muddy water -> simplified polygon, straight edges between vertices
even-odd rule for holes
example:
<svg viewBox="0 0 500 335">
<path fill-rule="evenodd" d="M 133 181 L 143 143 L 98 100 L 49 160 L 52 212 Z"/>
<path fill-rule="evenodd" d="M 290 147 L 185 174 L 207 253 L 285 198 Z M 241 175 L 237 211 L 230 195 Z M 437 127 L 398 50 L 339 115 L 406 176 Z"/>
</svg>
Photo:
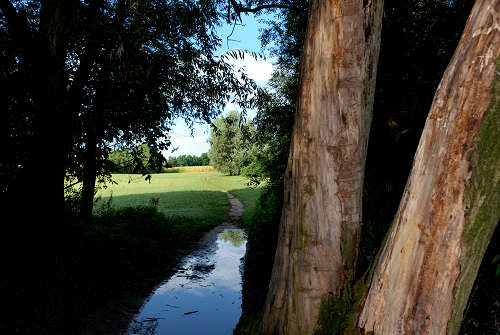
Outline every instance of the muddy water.
<svg viewBox="0 0 500 335">
<path fill-rule="evenodd" d="M 246 238 L 243 230 L 233 225 L 230 219 L 227 222 L 206 235 L 200 243 L 200 248 L 184 258 L 176 273 L 156 289 L 129 325 L 128 334 L 208 334 L 231 334 L 241 314 L 241 281 L 240 264 L 245 253 L 246 243 Z"/>
<path fill-rule="evenodd" d="M 231 206 L 229 212 L 225 215 L 223 223 L 204 235 L 192 252 L 183 259 L 175 274 L 158 287 L 143 306 L 140 311 L 133 319 L 126 334 L 133 335 L 153 335 L 181 334 L 192 335 L 200 334 L 207 335 L 218 335 L 231 334 L 239 319 L 241 312 L 241 277 L 240 266 L 246 250 L 246 237 L 244 231 L 238 227 L 239 220 L 243 212 L 243 204 L 228 192 L 224 191 L 227 195 Z"/>
<path fill-rule="evenodd" d="M 244 210 L 242 203 L 228 192 L 222 191 L 227 194 L 231 207 L 224 217 L 223 223 L 205 234 L 198 243 L 188 243 L 184 250 L 179 250 L 176 258 L 181 262 L 164 269 L 164 282 L 158 286 L 162 279 L 155 276 L 144 280 L 119 294 L 89 315 L 81 326 L 72 333 L 76 335 L 100 334 L 104 335 L 131 334 L 143 335 L 148 334 L 168 335 L 199 334 L 231 334 L 233 328 L 236 324 L 241 313 L 241 277 L 240 273 L 241 259 L 245 253 L 246 241 L 243 232 L 239 227 L 239 220 Z"/>
</svg>

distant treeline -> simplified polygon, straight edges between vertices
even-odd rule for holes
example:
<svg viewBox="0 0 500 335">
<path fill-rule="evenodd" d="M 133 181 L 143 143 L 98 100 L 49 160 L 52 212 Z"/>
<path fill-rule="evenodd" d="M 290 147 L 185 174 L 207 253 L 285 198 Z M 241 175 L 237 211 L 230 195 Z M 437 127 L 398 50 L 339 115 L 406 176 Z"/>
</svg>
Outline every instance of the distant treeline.
<svg viewBox="0 0 500 335">
<path fill-rule="evenodd" d="M 202 166 L 209 165 L 210 162 L 207 153 L 204 153 L 199 156 L 189 155 L 169 156 L 168 159 L 164 159 L 164 162 L 162 166 L 154 165 L 152 161 L 151 149 L 147 144 L 143 144 L 133 149 L 127 149 L 115 150 L 109 154 L 109 160 L 111 165 L 110 169 L 112 173 L 154 173 L 161 172 L 162 168 L 176 167 L 181 166 Z"/>
<path fill-rule="evenodd" d="M 189 155 L 169 156 L 167 160 L 167 167 L 188 166 L 203 166 L 210 165 L 210 161 L 207 153 L 203 153 L 199 156 Z"/>
</svg>

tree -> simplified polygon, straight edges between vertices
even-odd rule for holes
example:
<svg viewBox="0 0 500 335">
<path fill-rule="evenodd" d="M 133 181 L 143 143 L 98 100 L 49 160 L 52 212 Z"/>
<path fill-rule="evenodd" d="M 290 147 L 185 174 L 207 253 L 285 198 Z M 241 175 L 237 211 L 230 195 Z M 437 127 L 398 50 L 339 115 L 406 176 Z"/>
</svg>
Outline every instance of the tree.
<svg viewBox="0 0 500 335">
<path fill-rule="evenodd" d="M 174 156 L 169 156 L 167 161 L 168 167 L 174 167 L 178 166 L 177 158 Z"/>
<path fill-rule="evenodd" d="M 199 158 L 193 155 L 181 155 L 177 157 L 177 161 L 179 166 L 195 166 L 199 165 Z"/>
<path fill-rule="evenodd" d="M 373 115 L 365 173 L 363 208 L 363 224 L 358 263 L 358 276 L 362 274 L 373 259 L 396 211 L 408 177 L 412 161 L 434 93 L 458 42 L 473 4 L 472 0 L 429 0 L 409 1 L 385 0 L 384 6 L 383 26 Z M 289 0 L 280 2 L 286 5 L 287 9 L 280 9 L 279 18 L 262 36 L 263 44 L 273 43 L 272 54 L 277 60 L 277 67 L 272 80 L 273 89 L 262 96 L 255 121 L 260 139 L 272 146 L 270 157 L 261 161 L 265 169 L 264 174 L 274 181 L 282 180 L 288 158 L 289 138 L 293 122 L 299 71 L 299 59 L 307 23 L 307 1 Z M 281 197 L 283 192 L 279 186 L 276 190 Z M 280 206 L 276 211 L 282 211 Z"/>
<path fill-rule="evenodd" d="M 118 173 L 143 173 L 158 172 L 159 169 L 153 164 L 151 162 L 152 159 L 151 150 L 147 144 L 143 144 L 135 148 L 133 152 L 129 149 L 115 150 L 109 154 L 108 161 L 112 163 L 111 172 Z"/>
<path fill-rule="evenodd" d="M 368 136 L 372 111 L 381 27 L 382 1 L 355 1 L 351 2 L 335 1 L 311 1 L 308 27 L 301 62 L 301 73 L 296 115 L 285 182 L 285 199 L 273 272 L 264 312 L 262 332 L 266 334 L 311 334 L 316 326 L 321 299 L 328 292 L 338 296 L 343 286 L 353 280 L 361 225 L 361 195 Z"/>
<path fill-rule="evenodd" d="M 385 0 L 382 37 L 374 107 L 374 119 L 371 127 L 363 196 L 363 222 L 356 277 L 360 278 L 373 261 L 397 209 L 411 166 L 412 161 L 435 90 L 462 34 L 464 24 L 474 2 L 467 0 L 443 1 L 428 0 L 416 1 L 401 1 Z M 277 85 L 268 97 L 260 104 L 257 116 L 258 134 L 264 133 L 267 142 L 279 138 L 286 142 L 287 114 L 293 117 L 296 89 L 298 82 L 298 58 L 302 45 L 307 15 L 307 3 L 298 1 L 281 1 L 289 7 L 280 11 L 279 20 L 264 35 L 264 42 L 271 40 L 276 47 L 274 56 L 278 59 L 278 69 L 275 73 L 273 80 Z M 253 218 L 252 225 L 257 225 L 257 238 L 249 231 L 249 244 L 256 242 L 249 250 L 245 266 L 245 274 L 250 290 L 246 290 L 244 281 L 242 306 L 244 317 L 261 313 L 262 298 L 256 299 L 255 285 L 259 286 L 265 296 L 269 283 L 267 273 L 273 267 L 267 265 L 268 255 L 274 254 L 276 242 L 269 237 L 276 234 L 274 227 L 278 224 L 281 211 L 280 200 L 283 192 L 278 183 L 273 192 L 264 191 L 257 206 L 258 215 Z M 271 181 L 280 181 L 283 169 L 279 168 L 286 162 L 285 144 L 275 144 L 272 151 L 275 155 L 266 160 L 264 175 L 272 175 Z M 255 262 L 256 273 L 247 268 L 254 257 L 261 257 Z M 484 314 L 485 309 L 475 312 Z M 480 287 L 480 291 L 490 290 Z"/>
<path fill-rule="evenodd" d="M 233 98 L 244 106 L 249 102 L 242 98 L 248 92 L 252 84 L 242 72 L 239 79 L 233 73 L 225 57 L 215 58 L 213 53 L 219 41 L 211 32 L 219 18 L 217 2 L 202 2 L 191 5 L 160 1 L 149 1 L 116 9 L 104 23 L 102 29 L 110 35 L 103 44 L 105 48 L 97 60 L 98 65 L 97 78 L 88 93 L 90 106 L 82 121 L 83 133 L 87 133 L 84 150 L 90 153 L 84 161 L 91 169 L 86 175 L 92 176 L 106 174 L 106 164 L 98 164 L 97 169 L 92 164 L 91 155 L 97 163 L 106 162 L 106 156 L 110 143 L 118 143 L 135 154 L 137 145 L 146 141 L 151 151 L 150 165 L 155 169 L 161 166 L 164 159 L 160 152 L 169 145 L 168 134 L 172 118 L 176 116 L 182 116 L 188 123 L 200 119 L 206 122 L 219 113 L 230 92 L 234 93 Z M 83 183 L 89 185 L 86 200 L 82 192 L 82 202 L 86 201 L 87 205 L 84 211 L 90 217 L 95 178 Z M 116 40 L 120 41 L 121 51 L 113 57 L 106 57 L 110 53 L 115 54 Z M 193 16 L 197 20 L 185 20 Z"/>
<path fill-rule="evenodd" d="M 363 224 L 357 273 L 358 277 L 362 275 L 373 261 L 396 212 L 408 178 L 414 156 L 434 94 L 457 45 L 473 4 L 471 0 L 429 0 L 409 1 L 388 0 L 384 2 L 384 14 L 380 56 L 374 105 L 374 115 L 370 132 L 369 147 L 365 172 L 365 179 L 363 203 Z"/>
<path fill-rule="evenodd" d="M 244 167 L 250 164 L 253 153 L 255 149 L 253 139 L 255 132 L 255 126 L 250 123 L 241 123 L 241 115 L 235 111 L 231 111 L 226 117 L 220 117 L 215 120 L 212 127 L 210 137 L 210 148 L 208 154 L 210 160 L 210 164 L 218 171 L 231 175 L 239 175 Z"/>
<path fill-rule="evenodd" d="M 6 117 L 5 138 L 13 134 L 21 149 L 26 155 L 17 161 L 2 185 L 2 194 L 9 193 L 2 202 L 9 200 L 15 207 L 24 196 L 25 190 L 32 187 L 32 193 L 38 200 L 32 210 L 42 216 L 50 207 L 55 220 L 49 220 L 53 224 L 45 228 L 57 230 L 58 217 L 63 213 L 63 195 L 64 159 L 72 123 L 68 119 L 64 106 L 67 93 L 65 82 L 66 46 L 69 42 L 71 29 L 75 24 L 77 1 L 44 1 L 39 3 L 2 0 L 0 4 L 2 33 L 6 38 L 7 50 L 11 51 L 10 64 L 5 67 L 13 72 L 3 72 L 3 78 L 6 83 L 16 83 L 14 87 L 21 92 L 7 90 L 3 95 L 2 103 L 8 116 Z M 25 118 L 19 123 L 11 122 L 17 111 Z M 28 171 L 40 173 L 44 178 L 30 178 Z M 57 124 L 67 125 L 55 132 L 52 127 Z M 44 161 L 51 164 L 39 164 Z"/>
<path fill-rule="evenodd" d="M 482 258 L 500 217 L 500 131 L 498 124 L 500 117 L 500 38 L 499 19 L 500 3 L 496 0 L 477 0 L 474 6 L 459 44 L 436 93 L 420 142 L 414 161 L 413 168 L 387 241 L 380 253 L 366 297 L 362 305 L 357 325 L 366 332 L 378 334 L 458 334 L 467 301 Z"/>
<path fill-rule="evenodd" d="M 200 165 L 203 166 L 208 166 L 210 163 L 208 155 L 208 153 L 202 153 L 200 156 Z"/>
<path fill-rule="evenodd" d="M 207 153 L 202 153 L 199 157 L 194 155 L 179 155 L 178 157 L 172 156 L 169 157 L 167 162 L 169 166 L 173 167 L 176 166 L 198 166 L 209 165 L 209 161 Z"/>
<path fill-rule="evenodd" d="M 50 222 L 59 222 L 63 206 L 64 177 L 75 177 L 84 182 L 81 211 L 85 217 L 91 215 L 95 180 L 97 176 L 106 174 L 106 160 L 112 146 L 117 143 L 131 150 L 143 143 L 148 143 L 156 160 L 161 160 L 160 152 L 169 144 L 167 135 L 171 119 L 175 116 L 182 116 L 189 122 L 200 119 L 209 122 L 219 111 L 229 97 L 245 107 L 252 83 L 244 73 L 234 74 L 226 57 L 215 57 L 213 53 L 220 42 L 212 30 L 225 15 L 224 4 L 214 1 L 205 1 L 185 3 L 158 1 L 62 1 L 50 0 L 39 2 L 2 0 L 0 4 L 0 12 L 3 43 L 7 44 L 9 66 L 5 66 L 2 79 L 6 85 L 13 83 L 22 93 L 7 90 L 2 97 L 2 104 L 7 112 L 4 139 L 16 138 L 12 152 L 22 152 L 6 158 L 9 174 L 2 174 L 2 195 L 14 204 L 21 203 L 26 189 L 33 187 L 40 199 L 38 211 L 51 217 Z M 45 177 L 32 179 L 30 175 L 40 172 Z M 39 165 L 44 160 L 52 163 Z"/>
</svg>

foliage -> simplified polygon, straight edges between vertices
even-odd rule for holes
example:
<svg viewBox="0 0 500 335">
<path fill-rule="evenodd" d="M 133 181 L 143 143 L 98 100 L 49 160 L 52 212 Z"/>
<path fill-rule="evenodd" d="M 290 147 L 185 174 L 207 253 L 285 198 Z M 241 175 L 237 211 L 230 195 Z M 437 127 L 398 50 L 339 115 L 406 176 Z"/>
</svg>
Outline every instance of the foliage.
<svg viewBox="0 0 500 335">
<path fill-rule="evenodd" d="M 209 161 L 208 154 L 206 153 L 202 153 L 199 157 L 194 155 L 179 155 L 178 157 L 174 156 L 169 156 L 167 160 L 167 163 L 169 167 L 185 166 L 208 166 L 210 162 Z"/>
<path fill-rule="evenodd" d="M 353 301 L 351 289 L 347 284 L 342 291 L 339 296 L 334 296 L 331 292 L 322 300 L 318 322 L 318 326 L 314 333 L 317 335 L 343 335 L 346 328 L 345 320 L 346 320 L 351 312 Z"/>
<path fill-rule="evenodd" d="M 255 131 L 255 126 L 251 123 L 242 121 L 240 113 L 233 111 L 226 116 L 217 118 L 214 122 L 211 130 L 210 139 L 210 148 L 208 155 L 211 165 L 217 170 L 223 173 L 231 175 L 240 175 L 244 167 L 248 166 L 252 162 L 252 158 L 259 149 L 254 145 Z"/>
<path fill-rule="evenodd" d="M 500 276 L 500 254 L 497 254 L 493 259 L 491 263 L 494 264 L 496 264 L 496 271 L 495 273 L 497 277 Z"/>
<path fill-rule="evenodd" d="M 500 335 L 500 282 L 499 278 L 500 264 L 498 264 L 500 245 L 500 224 L 496 229 L 486 251 L 468 301 L 459 334 L 464 335 L 485 334 Z"/>
<path fill-rule="evenodd" d="M 88 326 L 88 315 L 111 300 L 123 291 L 130 290 L 131 286 L 142 285 L 145 290 L 154 288 L 147 285 L 155 285 L 151 278 L 164 275 L 164 267 L 175 265 L 175 252 L 200 236 L 202 232 L 211 227 L 194 219 L 177 216 L 168 217 L 158 211 L 155 207 L 144 206 L 136 208 L 107 209 L 90 222 L 71 221 L 65 223 L 65 242 L 59 245 L 59 253 L 50 261 L 58 265 L 47 269 L 47 264 L 42 263 L 35 280 L 30 276 L 21 276 L 18 272 L 7 273 L 3 276 L 0 291 L 3 301 L 0 319 L 2 333 L 31 334 L 73 334 Z M 29 305 L 18 302 L 30 300 Z"/>
<path fill-rule="evenodd" d="M 178 166 L 177 160 L 175 156 L 169 156 L 167 159 L 167 166 L 170 167 L 174 167 Z"/>
<path fill-rule="evenodd" d="M 111 164 L 110 172 L 115 173 L 152 173 L 157 172 L 153 156 L 150 148 L 147 144 L 142 144 L 132 149 L 124 149 L 112 151 L 109 155 L 108 159 Z"/>
<path fill-rule="evenodd" d="M 168 225 L 166 217 L 153 206 L 149 207 L 144 206 L 140 207 L 126 207 L 119 209 L 110 208 L 102 212 L 95 218 L 96 222 L 94 229 L 93 234 L 101 234 L 116 239 L 122 240 L 131 245 L 132 248 L 136 248 L 141 245 L 151 248 L 157 248 L 159 243 L 167 243 L 167 241 L 172 240 L 172 227 L 169 221 Z"/>
<path fill-rule="evenodd" d="M 160 153 L 169 145 L 169 133 L 172 119 L 177 116 L 182 117 L 190 124 L 195 120 L 209 121 L 216 116 L 228 100 L 241 105 L 243 109 L 252 104 L 252 99 L 248 99 L 255 85 L 242 71 L 235 73 L 227 58 L 213 55 L 220 42 L 213 31 L 227 15 L 226 4 L 211 0 L 179 2 L 175 1 L 68 1 L 58 0 L 51 2 L 23 1 L 3 1 L 0 5 L 0 43 L 2 47 L 1 80 L 4 88 L 1 99 L 3 114 L 0 142 L 10 149 L 1 158 L 0 190 L 17 196 L 25 186 L 23 181 L 36 170 L 40 161 L 45 157 L 51 161 L 51 166 L 42 166 L 49 172 L 38 188 L 54 190 L 50 196 L 62 195 L 60 177 L 54 171 L 64 171 L 69 178 L 75 177 L 92 185 L 95 176 L 105 176 L 113 166 L 107 159 L 112 149 L 129 151 L 134 156 L 140 144 L 146 143 L 150 150 L 149 166 L 158 170 L 164 160 Z M 45 205 L 60 203 L 47 194 Z"/>
<path fill-rule="evenodd" d="M 242 306 L 243 314 L 235 330 L 234 334 L 254 334 L 259 328 L 262 310 L 271 274 L 277 240 L 278 228 L 281 214 L 283 187 L 283 183 L 270 183 L 263 186 L 252 215 L 247 219 L 242 221 L 247 234 L 247 252 L 245 256 L 244 269 L 244 276 L 242 294 Z"/>
</svg>

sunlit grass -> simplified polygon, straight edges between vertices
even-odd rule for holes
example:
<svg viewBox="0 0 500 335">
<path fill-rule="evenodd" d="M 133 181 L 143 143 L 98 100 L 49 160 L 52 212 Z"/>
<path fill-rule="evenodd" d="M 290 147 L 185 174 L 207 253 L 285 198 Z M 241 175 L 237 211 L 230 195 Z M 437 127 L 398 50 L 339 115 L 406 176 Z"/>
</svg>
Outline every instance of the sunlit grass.
<svg viewBox="0 0 500 335">
<path fill-rule="evenodd" d="M 238 176 L 228 176 L 215 172 L 192 172 L 196 167 L 190 167 L 190 173 L 171 173 L 153 174 L 149 182 L 143 175 L 113 174 L 113 180 L 118 184 L 109 184 L 105 189 L 101 189 L 96 196 L 98 200 L 96 206 L 97 212 L 112 196 L 111 206 L 115 208 L 145 206 L 156 202 L 159 210 L 168 216 L 177 216 L 197 219 L 205 223 L 217 223 L 221 221 L 225 212 L 229 210 L 230 205 L 227 197 L 221 190 L 229 191 L 243 203 L 246 209 L 244 216 L 248 216 L 253 209 L 259 190 L 250 188 L 246 178 Z"/>
</svg>

